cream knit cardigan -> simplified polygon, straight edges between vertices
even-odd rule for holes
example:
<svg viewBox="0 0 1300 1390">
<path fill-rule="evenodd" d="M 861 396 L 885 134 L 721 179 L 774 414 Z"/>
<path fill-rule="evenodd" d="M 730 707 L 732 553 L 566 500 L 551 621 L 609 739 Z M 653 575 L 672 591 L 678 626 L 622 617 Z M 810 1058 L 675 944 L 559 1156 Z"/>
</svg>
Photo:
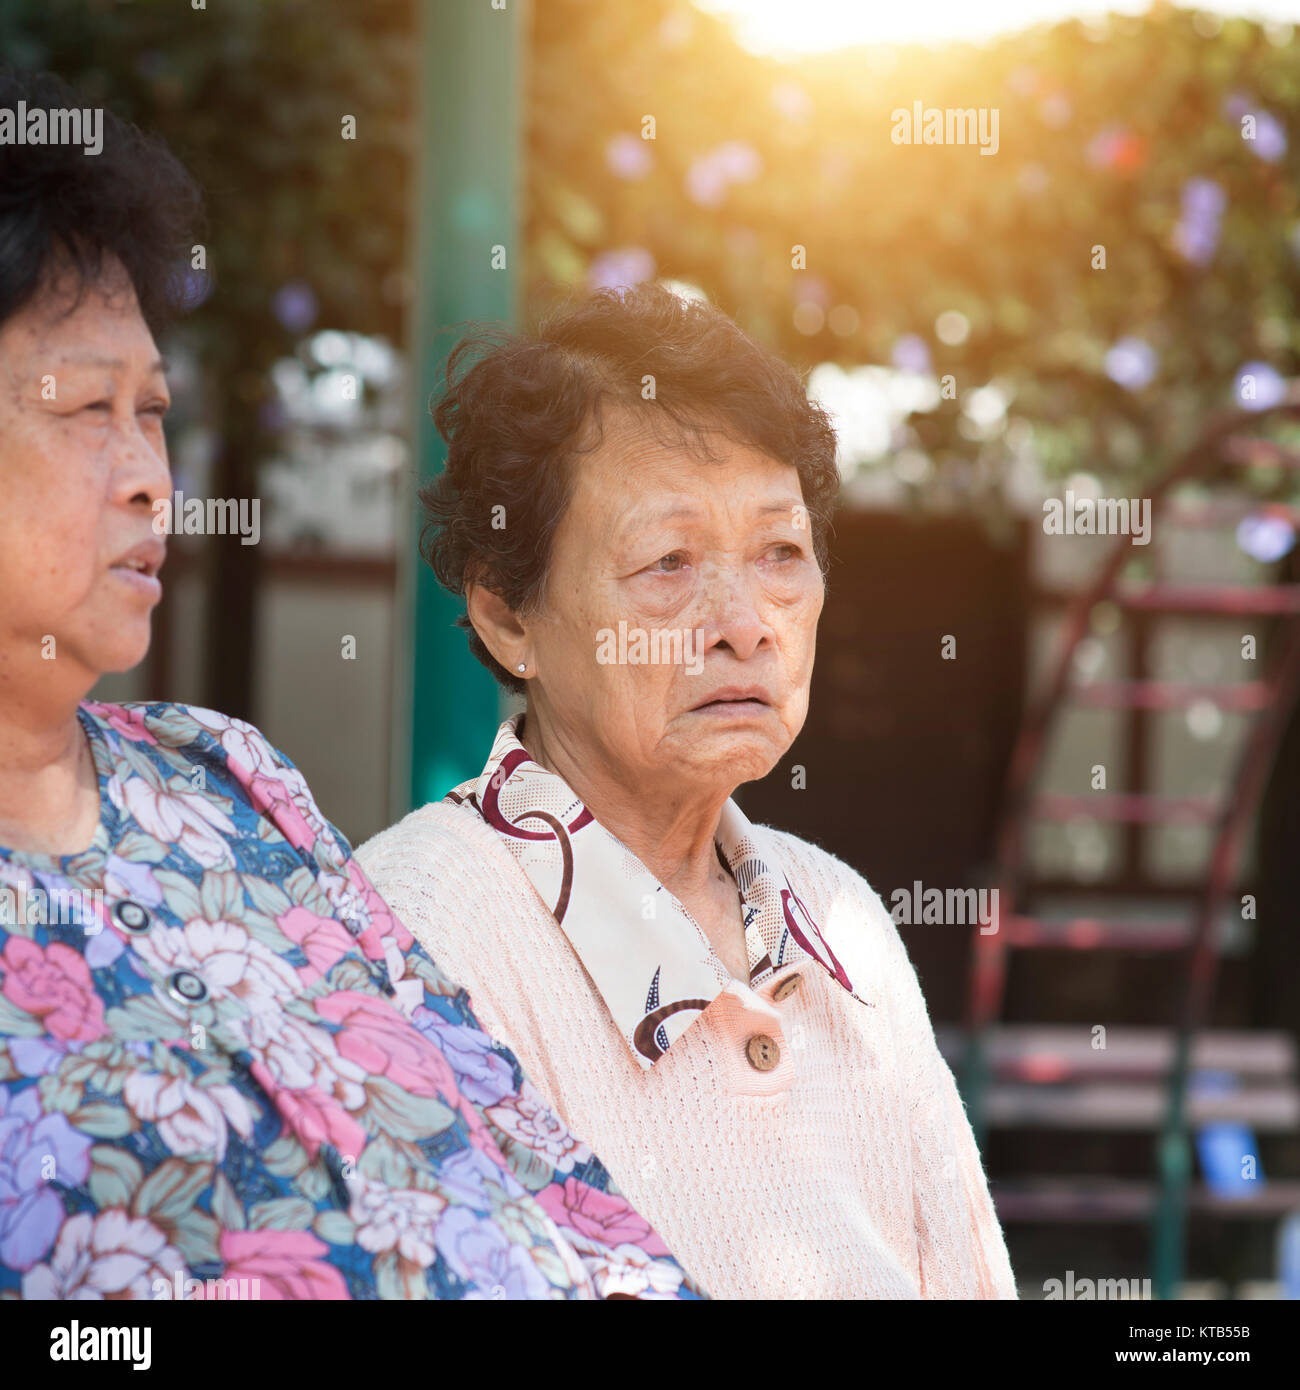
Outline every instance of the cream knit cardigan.
<svg viewBox="0 0 1300 1390">
<path fill-rule="evenodd" d="M 745 1058 L 751 1028 L 723 993 L 649 1071 L 639 1066 L 558 924 L 498 835 L 469 808 L 432 802 L 364 844 L 356 856 L 390 906 L 447 974 L 467 989 L 482 1027 L 512 1049 L 543 1098 L 606 1164 L 618 1186 L 713 1298 L 1017 1298 L 1015 1281 L 976 1146 L 950 1069 L 939 1052 L 915 972 L 887 909 L 862 877 L 833 855 L 788 834 L 770 830 L 785 857 L 783 866 L 867 1004 L 856 1001 L 816 962 L 798 961 L 799 987 L 778 1003 L 772 990 L 793 972 L 786 968 L 755 990 L 781 1052 L 777 1067 L 760 1073 Z"/>
</svg>

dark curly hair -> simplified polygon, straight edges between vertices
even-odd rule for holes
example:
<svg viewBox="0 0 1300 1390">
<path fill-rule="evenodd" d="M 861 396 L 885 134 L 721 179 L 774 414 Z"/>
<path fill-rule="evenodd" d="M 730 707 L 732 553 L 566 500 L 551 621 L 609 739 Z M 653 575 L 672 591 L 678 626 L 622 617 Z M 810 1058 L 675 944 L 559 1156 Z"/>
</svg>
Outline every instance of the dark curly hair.
<svg viewBox="0 0 1300 1390">
<path fill-rule="evenodd" d="M 646 283 L 629 290 L 605 290 L 558 305 L 526 336 L 497 325 L 477 325 L 455 345 L 447 360 L 445 389 L 432 414 L 447 447 L 447 467 L 418 494 L 425 512 L 421 552 L 446 590 L 463 596 L 468 582 L 481 583 L 517 613 L 527 613 L 543 595 L 554 532 L 570 502 L 574 457 L 601 445 L 604 403 L 635 413 L 638 425 L 663 441 L 687 439 L 697 456 L 710 458 L 706 435 L 713 430 L 798 469 L 816 557 L 824 574 L 828 564 L 827 535 L 839 486 L 835 432 L 826 411 L 809 399 L 797 371 L 746 335 L 720 310 L 702 301 L 684 299 L 661 285 Z M 458 619 L 474 654 L 506 689 L 522 694 L 526 683 L 497 663 L 464 614 Z M 494 528 L 497 507 L 504 507 L 509 526 Z M 646 377 L 654 378 L 653 400 L 642 396 Z"/>
<path fill-rule="evenodd" d="M 21 310 L 37 295 L 57 262 L 63 261 L 73 274 L 77 299 L 102 277 L 106 257 L 116 257 L 128 273 L 146 323 L 156 333 L 183 301 L 184 271 L 188 265 L 192 237 L 201 219 L 201 195 L 192 178 L 162 143 L 104 109 L 101 152 L 91 155 L 80 144 L 0 144 L 0 325 Z M 0 110 L 67 109 L 85 108 L 77 94 L 58 77 L 0 67 Z"/>
</svg>

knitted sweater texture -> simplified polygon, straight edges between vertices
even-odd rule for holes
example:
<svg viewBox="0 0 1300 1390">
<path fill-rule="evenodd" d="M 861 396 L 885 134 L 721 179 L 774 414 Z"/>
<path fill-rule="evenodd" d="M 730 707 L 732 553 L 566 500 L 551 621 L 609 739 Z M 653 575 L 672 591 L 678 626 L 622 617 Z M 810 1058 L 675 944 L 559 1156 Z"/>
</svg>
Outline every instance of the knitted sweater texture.
<svg viewBox="0 0 1300 1390">
<path fill-rule="evenodd" d="M 835 856 L 787 833 L 769 830 L 784 856 L 783 866 L 866 1003 L 854 999 L 816 962 L 802 960 L 755 990 L 780 1060 L 768 1071 L 757 1070 L 746 1050 L 754 1028 L 723 993 L 649 1071 L 639 1066 L 556 921 L 497 834 L 469 808 L 434 802 L 362 845 L 356 856 L 393 910 L 448 975 L 466 988 L 482 1026 L 513 1050 L 544 1099 L 609 1168 L 617 1185 L 711 1296 L 726 1299 L 1017 1298 L 1015 1281 L 979 1155 L 953 1076 L 939 1051 L 914 968 L 886 907 L 864 878 Z M 796 972 L 799 985 L 777 1001 L 772 995 Z"/>
</svg>

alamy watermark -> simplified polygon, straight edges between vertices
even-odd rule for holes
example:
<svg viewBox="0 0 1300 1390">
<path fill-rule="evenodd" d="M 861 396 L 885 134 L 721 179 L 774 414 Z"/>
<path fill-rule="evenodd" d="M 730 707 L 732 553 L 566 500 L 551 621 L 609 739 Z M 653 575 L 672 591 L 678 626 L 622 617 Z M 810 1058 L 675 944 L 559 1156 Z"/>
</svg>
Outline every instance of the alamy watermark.
<svg viewBox="0 0 1300 1390">
<path fill-rule="evenodd" d="M 1112 498 L 1077 497 L 1073 491 L 1067 489 L 1063 498 L 1048 498 L 1043 503 L 1043 531 L 1049 535 L 1131 535 L 1133 545 L 1147 545 L 1151 538 L 1151 498 Z"/>
<path fill-rule="evenodd" d="M 134 1370 L 148 1370 L 151 1365 L 151 1328 L 138 1326 L 111 1327 L 95 1324 L 82 1327 L 78 1320 L 71 1320 L 70 1326 L 56 1326 L 51 1330 L 49 1358 L 54 1361 L 130 1361 Z"/>
<path fill-rule="evenodd" d="M 223 1301 L 248 1301 L 260 1299 L 260 1278 L 208 1278 L 202 1280 L 186 1276 L 177 1269 L 171 1280 L 160 1278 L 152 1281 L 152 1298 L 156 1300 Z"/>
<path fill-rule="evenodd" d="M 260 538 L 260 499 L 216 499 L 186 498 L 183 492 L 178 491 L 170 498 L 159 499 L 153 503 L 153 529 L 156 534 L 217 535 L 239 534 L 242 545 L 256 545 Z"/>
<path fill-rule="evenodd" d="M 1152 1282 L 1150 1278 L 1141 1279 L 1137 1278 L 1095 1279 L 1085 1277 L 1076 1279 L 1074 1270 L 1067 1270 L 1065 1280 L 1050 1278 L 1044 1281 L 1044 1300 L 1105 1301 L 1150 1300 L 1152 1296 Z"/>
<path fill-rule="evenodd" d="M 891 140 L 895 145 L 979 144 L 981 156 L 995 155 L 999 148 L 999 108 L 926 108 L 920 100 L 915 100 L 911 109 L 898 107 L 891 112 Z"/>
<path fill-rule="evenodd" d="M 945 925 L 979 925 L 981 935 L 997 934 L 998 926 L 998 908 L 999 890 L 995 888 L 927 888 L 917 879 L 910 888 L 898 888 L 890 894 L 892 920 L 898 925 L 940 924 Z"/>
<path fill-rule="evenodd" d="M 0 883 L 0 926 L 51 925 L 69 925 L 82 927 L 86 935 L 99 935 L 105 919 L 104 890 L 71 888 L 50 890 L 34 887 L 20 891 L 8 884 Z"/>
<path fill-rule="evenodd" d="M 28 108 L 26 101 L 20 101 L 16 108 L 0 108 L 0 145 L 81 145 L 87 157 L 99 156 L 103 148 L 103 108 Z"/>
<path fill-rule="evenodd" d="M 704 628 L 687 629 L 630 627 L 625 620 L 620 620 L 617 630 L 605 627 L 596 632 L 598 664 L 638 665 L 642 664 L 683 665 L 690 675 L 702 674 L 704 667 Z"/>
</svg>

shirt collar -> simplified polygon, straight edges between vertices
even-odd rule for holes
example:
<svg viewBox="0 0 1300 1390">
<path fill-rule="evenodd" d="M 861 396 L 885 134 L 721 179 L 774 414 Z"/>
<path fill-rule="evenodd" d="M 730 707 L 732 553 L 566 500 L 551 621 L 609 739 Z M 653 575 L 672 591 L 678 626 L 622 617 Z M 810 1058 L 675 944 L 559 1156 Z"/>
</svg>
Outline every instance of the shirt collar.
<svg viewBox="0 0 1300 1390">
<path fill-rule="evenodd" d="M 694 918 L 627 847 L 601 825 L 562 778 L 535 763 L 517 738 L 522 714 L 502 722 L 482 774 L 457 786 L 444 800 L 467 805 L 498 833 L 560 925 L 638 1062 L 648 1070 L 722 992 L 749 993 L 725 968 Z M 752 988 L 782 967 L 805 957 L 817 962 L 851 993 L 851 983 L 781 866 L 773 836 L 750 823 L 732 799 L 727 801 L 720 818 L 715 842 L 739 889 Z"/>
</svg>

